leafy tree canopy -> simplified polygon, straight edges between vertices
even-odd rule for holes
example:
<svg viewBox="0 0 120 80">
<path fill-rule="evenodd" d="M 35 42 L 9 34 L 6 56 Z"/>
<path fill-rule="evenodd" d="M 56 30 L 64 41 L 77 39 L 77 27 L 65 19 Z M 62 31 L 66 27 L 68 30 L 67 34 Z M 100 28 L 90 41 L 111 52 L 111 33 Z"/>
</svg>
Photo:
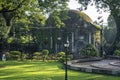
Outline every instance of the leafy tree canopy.
<svg viewBox="0 0 120 80">
<path fill-rule="evenodd" d="M 66 10 L 67 8 L 65 7 L 69 4 L 65 3 L 69 1 L 70 0 L 38 0 L 40 7 L 41 11 L 42 9 L 43 11 L 48 13 L 49 12 L 54 12 L 56 10 Z"/>
<path fill-rule="evenodd" d="M 25 26 L 40 26 L 42 23 L 42 25 L 45 24 L 45 19 L 46 19 L 44 15 L 42 14 L 44 13 L 48 15 L 50 13 L 54 11 L 66 10 L 69 9 L 65 6 L 67 6 L 67 2 L 70 0 L 1 0 L 0 3 L 0 16 L 2 23 L 1 21 L 1 25 L 6 24 L 8 26 L 10 26 L 10 27 L 6 33 L 6 35 L 10 32 L 11 26 L 11 23 L 21 23 L 18 25 L 24 26 L 20 24 L 22 23 L 23 25 L 23 22 Z M 58 23 L 58 24 L 60 23 L 61 24 L 60 20 L 57 17 L 57 15 L 55 16 L 54 17 Z M 63 26 L 63 23 L 62 24 Z"/>
<path fill-rule="evenodd" d="M 88 4 L 95 5 L 97 9 L 101 9 L 101 8 L 104 9 L 105 12 L 106 10 L 109 11 L 110 10 L 112 12 L 116 11 L 120 9 L 120 1 L 118 0 L 76 0 L 83 5 L 85 7 L 89 6 L 88 5 Z M 98 10 L 98 11 L 99 11 L 100 10 Z"/>
<path fill-rule="evenodd" d="M 55 10 L 59 10 L 64 9 L 65 11 L 67 4 L 66 2 L 69 0 L 1 0 L 0 3 L 0 12 L 4 18 L 6 22 L 7 27 L 8 26 L 12 25 L 10 24 L 12 19 L 17 16 L 17 17 L 21 17 L 23 14 L 27 14 L 24 12 L 31 10 L 32 13 L 32 9 L 34 12 L 34 10 L 38 10 L 38 6 L 40 8 L 41 12 L 47 13 L 45 12 L 49 13 L 47 12 L 53 12 Z M 38 4 L 40 5 L 35 5 Z"/>
</svg>

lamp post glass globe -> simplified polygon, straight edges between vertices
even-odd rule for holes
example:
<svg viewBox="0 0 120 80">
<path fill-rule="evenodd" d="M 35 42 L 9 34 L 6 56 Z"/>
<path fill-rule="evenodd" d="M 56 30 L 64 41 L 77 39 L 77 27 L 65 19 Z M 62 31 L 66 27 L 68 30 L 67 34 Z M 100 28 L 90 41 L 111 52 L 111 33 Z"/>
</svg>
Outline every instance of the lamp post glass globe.
<svg viewBox="0 0 120 80">
<path fill-rule="evenodd" d="M 64 44 L 65 47 L 69 47 L 69 44 Z"/>
<path fill-rule="evenodd" d="M 69 42 L 68 40 L 66 44 L 64 44 L 64 47 L 69 47 Z"/>
</svg>

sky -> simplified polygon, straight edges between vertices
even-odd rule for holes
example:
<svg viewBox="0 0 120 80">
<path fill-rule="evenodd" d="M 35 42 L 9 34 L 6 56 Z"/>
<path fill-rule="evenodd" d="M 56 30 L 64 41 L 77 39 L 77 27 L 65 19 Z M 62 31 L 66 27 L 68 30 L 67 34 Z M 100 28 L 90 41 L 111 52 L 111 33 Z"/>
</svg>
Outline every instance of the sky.
<svg viewBox="0 0 120 80">
<path fill-rule="evenodd" d="M 103 20 L 104 22 L 102 23 L 106 24 L 107 23 L 107 19 L 109 15 L 109 13 L 104 13 L 104 12 L 101 14 L 100 15 L 97 11 L 97 9 L 95 9 L 95 6 L 89 6 L 87 10 L 83 11 L 84 12 L 94 21 L 96 21 L 96 19 L 99 23 L 98 18 L 98 16 L 103 16 Z M 77 4 L 79 3 L 75 0 L 70 0 L 69 4 L 68 2 L 68 7 L 71 9 L 78 10 L 76 9 L 80 8 L 80 4 Z"/>
</svg>

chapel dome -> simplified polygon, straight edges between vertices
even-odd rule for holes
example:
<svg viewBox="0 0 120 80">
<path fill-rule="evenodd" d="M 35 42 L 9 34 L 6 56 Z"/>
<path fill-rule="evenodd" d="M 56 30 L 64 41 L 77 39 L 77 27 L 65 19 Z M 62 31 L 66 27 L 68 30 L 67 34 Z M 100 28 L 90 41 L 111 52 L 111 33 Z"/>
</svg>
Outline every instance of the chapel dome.
<svg viewBox="0 0 120 80">
<path fill-rule="evenodd" d="M 92 20 L 88 15 L 81 11 L 73 10 L 69 10 L 68 14 L 69 13 L 76 14 L 77 15 L 78 14 L 82 19 L 83 17 L 83 21 L 84 20 L 89 23 L 90 23 L 94 22 Z"/>
</svg>

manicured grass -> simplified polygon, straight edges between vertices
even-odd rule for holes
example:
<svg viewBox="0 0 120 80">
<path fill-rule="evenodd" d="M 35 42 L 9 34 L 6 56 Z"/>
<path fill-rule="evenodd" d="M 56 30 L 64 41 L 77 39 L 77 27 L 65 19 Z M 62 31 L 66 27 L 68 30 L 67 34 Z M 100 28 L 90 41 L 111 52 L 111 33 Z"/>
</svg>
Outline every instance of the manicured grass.
<svg viewBox="0 0 120 80">
<path fill-rule="evenodd" d="M 0 80 L 64 80 L 64 69 L 60 68 L 62 67 L 62 64 L 58 62 L 52 61 L 45 62 L 35 61 L 8 61 L 4 62 L 0 62 Z M 81 72 L 76 71 L 68 70 L 68 78 L 69 76 L 68 80 L 120 80 L 120 77 L 107 75 L 94 74 Z"/>
</svg>

